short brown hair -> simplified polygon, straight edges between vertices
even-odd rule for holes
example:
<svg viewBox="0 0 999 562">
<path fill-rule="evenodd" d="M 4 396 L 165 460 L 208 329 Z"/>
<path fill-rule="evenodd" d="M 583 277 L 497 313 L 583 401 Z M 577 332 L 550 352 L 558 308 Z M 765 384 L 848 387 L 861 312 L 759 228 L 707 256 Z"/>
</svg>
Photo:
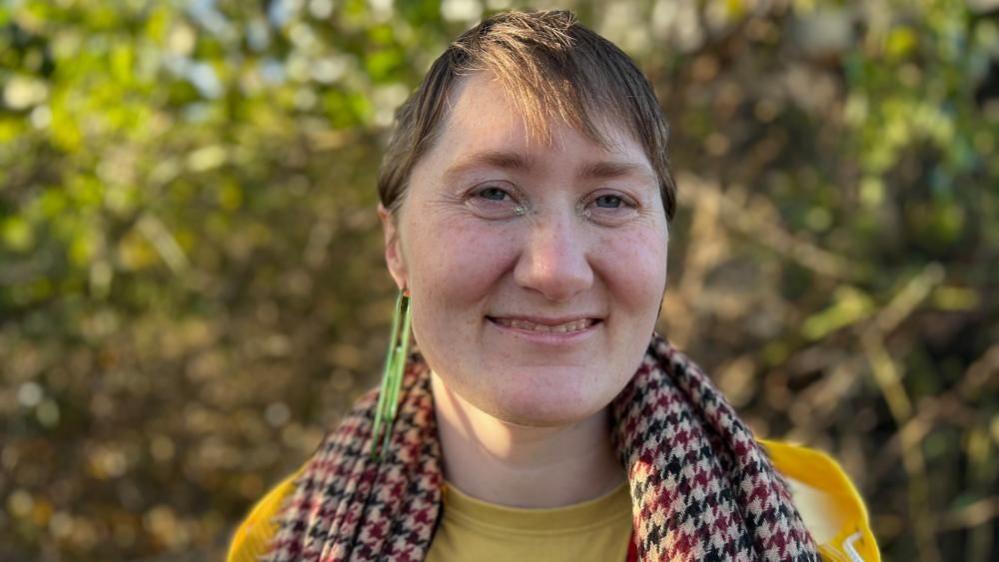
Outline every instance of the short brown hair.
<svg viewBox="0 0 999 562">
<path fill-rule="evenodd" d="M 658 178 L 666 217 L 673 219 L 677 196 L 667 154 L 668 126 L 658 101 L 647 79 L 628 56 L 612 43 L 581 24 L 572 13 L 565 11 L 541 11 L 537 12 L 503 12 L 490 17 L 461 35 L 434 63 L 419 87 L 397 111 L 395 125 L 379 174 L 378 187 L 382 205 L 393 212 L 400 206 L 414 165 L 431 147 L 445 118 L 448 99 L 461 77 L 480 71 L 489 71 L 499 78 L 523 115 L 529 130 L 548 139 L 548 120 L 559 118 L 594 141 L 607 145 L 601 130 L 594 118 L 608 113 L 629 128 L 641 144 Z"/>
</svg>

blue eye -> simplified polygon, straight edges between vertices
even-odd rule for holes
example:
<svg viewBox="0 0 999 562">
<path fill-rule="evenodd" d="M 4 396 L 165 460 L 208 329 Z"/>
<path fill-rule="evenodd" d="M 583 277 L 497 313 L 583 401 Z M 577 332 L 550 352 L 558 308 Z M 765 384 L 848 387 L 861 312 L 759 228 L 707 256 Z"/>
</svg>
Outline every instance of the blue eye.
<svg viewBox="0 0 999 562">
<path fill-rule="evenodd" d="M 594 222 L 606 226 L 615 226 L 622 225 L 639 216 L 641 205 L 633 198 L 628 195 L 618 192 L 605 192 L 596 194 L 587 199 L 583 212 L 585 217 Z"/>
<path fill-rule="evenodd" d="M 524 208 L 522 204 L 523 198 L 515 185 L 505 182 L 488 181 L 473 188 L 466 195 L 465 203 L 474 213 L 483 218 L 490 219 L 507 219 L 524 215 Z"/>
<path fill-rule="evenodd" d="M 486 187 L 478 191 L 477 195 L 482 198 L 493 201 L 502 201 L 510 195 L 503 189 L 496 187 Z"/>
<path fill-rule="evenodd" d="M 619 208 L 625 203 L 621 197 L 614 195 L 601 195 L 594 200 L 595 205 L 600 208 L 615 209 Z"/>
</svg>

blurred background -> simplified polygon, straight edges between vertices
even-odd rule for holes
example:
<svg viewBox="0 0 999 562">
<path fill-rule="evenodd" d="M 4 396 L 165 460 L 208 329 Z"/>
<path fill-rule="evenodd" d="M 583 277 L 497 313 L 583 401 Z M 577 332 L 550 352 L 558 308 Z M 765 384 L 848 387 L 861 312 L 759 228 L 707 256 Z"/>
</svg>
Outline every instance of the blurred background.
<svg viewBox="0 0 999 562">
<path fill-rule="evenodd" d="M 377 382 L 395 291 L 383 263 L 374 181 L 392 114 L 450 39 L 488 13 L 511 7 L 557 7 L 546 2 L 355 0 L 0 0 L 0 559 L 8 562 L 221 560 L 232 530 L 255 499 L 303 462 L 354 397 Z M 999 548 L 999 0 L 938 1 L 745 0 L 571 1 L 559 2 L 634 56 L 656 86 L 674 128 L 673 155 L 682 202 L 670 248 L 671 277 L 660 330 L 704 366 L 760 435 L 821 447 L 839 458 L 868 501 L 874 529 L 887 560 L 998 560 Z"/>
</svg>

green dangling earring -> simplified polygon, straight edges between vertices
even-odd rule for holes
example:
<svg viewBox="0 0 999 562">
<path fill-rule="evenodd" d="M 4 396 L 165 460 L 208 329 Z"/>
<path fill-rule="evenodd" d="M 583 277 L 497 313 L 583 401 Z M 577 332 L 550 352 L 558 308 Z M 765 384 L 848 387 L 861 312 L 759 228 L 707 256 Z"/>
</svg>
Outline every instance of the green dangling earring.
<svg viewBox="0 0 999 562">
<path fill-rule="evenodd" d="M 399 291 L 393 318 L 391 333 L 375 415 L 372 436 L 371 458 L 379 463 L 389 445 L 393 424 L 397 413 L 399 396 L 409 347 L 411 320 L 410 297 L 406 289 Z"/>
</svg>

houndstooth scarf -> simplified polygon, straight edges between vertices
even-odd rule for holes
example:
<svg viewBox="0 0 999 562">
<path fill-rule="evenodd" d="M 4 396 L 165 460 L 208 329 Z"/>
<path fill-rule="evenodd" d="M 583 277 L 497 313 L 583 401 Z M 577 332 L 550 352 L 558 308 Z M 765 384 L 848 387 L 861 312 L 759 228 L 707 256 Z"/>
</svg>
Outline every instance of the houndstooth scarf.
<svg viewBox="0 0 999 562">
<path fill-rule="evenodd" d="M 655 335 L 636 374 L 611 405 L 614 427 L 613 441 L 628 474 L 633 508 L 633 538 L 629 560 L 654 561 L 734 560 L 739 561 L 819 561 L 815 545 L 792 502 L 787 487 L 752 434 L 705 375 L 693 362 Z M 430 385 L 430 370 L 418 354 L 412 356 L 407 367 L 391 444 L 380 464 L 370 460 L 372 418 L 377 395 L 374 391 L 363 397 L 335 431 L 328 434 L 297 480 L 296 487 L 279 516 L 279 526 L 266 559 L 270 562 L 308 561 L 313 562 L 380 560 L 417 562 L 426 558 L 441 511 L 442 464 Z"/>
</svg>

